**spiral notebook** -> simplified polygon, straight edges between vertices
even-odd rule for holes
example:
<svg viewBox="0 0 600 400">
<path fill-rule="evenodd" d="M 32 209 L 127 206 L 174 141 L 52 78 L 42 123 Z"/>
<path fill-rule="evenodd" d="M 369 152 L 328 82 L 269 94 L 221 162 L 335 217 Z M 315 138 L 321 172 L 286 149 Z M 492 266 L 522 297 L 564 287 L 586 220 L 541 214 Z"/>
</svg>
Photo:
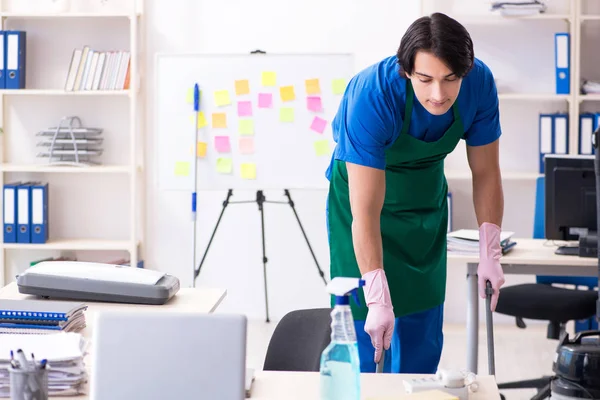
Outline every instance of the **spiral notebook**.
<svg viewBox="0 0 600 400">
<path fill-rule="evenodd" d="M 78 331 L 85 327 L 85 317 L 83 312 L 87 309 L 87 304 L 78 302 L 53 301 L 47 300 L 20 300 L 4 299 L 0 301 L 0 333 L 49 333 L 59 331 Z"/>
</svg>

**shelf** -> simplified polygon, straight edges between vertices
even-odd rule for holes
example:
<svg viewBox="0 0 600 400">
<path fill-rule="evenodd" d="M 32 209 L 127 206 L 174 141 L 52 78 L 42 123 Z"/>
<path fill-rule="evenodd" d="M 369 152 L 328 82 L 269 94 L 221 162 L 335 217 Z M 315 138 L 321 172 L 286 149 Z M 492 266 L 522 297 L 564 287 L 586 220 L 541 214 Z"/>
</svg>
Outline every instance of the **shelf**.
<svg viewBox="0 0 600 400">
<path fill-rule="evenodd" d="M 5 18 L 37 18 L 41 19 L 56 18 L 129 18 L 133 14 L 127 13 L 104 13 L 82 12 L 74 12 L 52 13 L 33 13 L 11 12 L 0 12 L 0 17 Z M 134 16 L 138 17 L 142 14 L 138 12 Z"/>
<path fill-rule="evenodd" d="M 560 21 L 562 20 L 571 21 L 571 15 L 567 14 L 539 14 L 519 16 L 504 16 L 497 14 L 493 14 L 472 15 L 454 15 L 453 18 L 457 19 L 459 22 L 469 24 L 477 24 L 498 23 L 511 22 L 525 20 L 531 20 Z"/>
<path fill-rule="evenodd" d="M 0 164 L 0 172 L 26 172 L 49 173 L 64 173 L 107 174 L 128 174 L 131 170 L 131 166 L 121 166 L 117 165 L 111 166 L 105 166 L 105 165 L 85 167 L 67 166 L 54 166 L 43 164 L 25 164 L 21 165 L 17 164 Z"/>
<path fill-rule="evenodd" d="M 497 97 L 501 100 L 518 100 L 531 101 L 542 100 L 553 101 L 564 100 L 568 101 L 572 97 L 569 95 L 563 95 L 548 93 L 499 93 Z"/>
<path fill-rule="evenodd" d="M 7 249 L 40 250 L 123 250 L 128 251 L 132 248 L 133 242 L 125 240 L 121 241 L 109 240 L 79 239 L 65 239 L 61 240 L 51 240 L 44 244 L 12 243 L 2 243 L 2 248 Z"/>
<path fill-rule="evenodd" d="M 583 15 L 580 17 L 581 21 L 600 21 L 600 15 Z"/>
<path fill-rule="evenodd" d="M 541 175 L 537 173 L 527 172 L 502 172 L 502 181 L 513 180 L 511 181 L 522 180 L 526 181 L 529 180 L 534 180 L 541 176 Z M 471 180 L 472 176 L 470 171 L 445 170 L 445 175 L 448 180 Z"/>
<path fill-rule="evenodd" d="M 129 95 L 130 90 L 105 90 L 83 91 L 67 91 L 60 89 L 0 89 L 0 95 L 31 96 L 125 96 Z"/>
<path fill-rule="evenodd" d="M 600 101 L 600 94 L 582 94 L 580 95 L 579 96 L 579 101 Z"/>
</svg>

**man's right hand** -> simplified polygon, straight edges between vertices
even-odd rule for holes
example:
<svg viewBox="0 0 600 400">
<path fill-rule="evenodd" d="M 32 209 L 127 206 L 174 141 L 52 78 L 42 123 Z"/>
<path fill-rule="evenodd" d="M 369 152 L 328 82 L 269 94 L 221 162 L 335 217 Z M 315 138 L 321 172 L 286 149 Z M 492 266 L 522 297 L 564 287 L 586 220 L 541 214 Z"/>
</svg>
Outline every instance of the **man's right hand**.
<svg viewBox="0 0 600 400">
<path fill-rule="evenodd" d="M 365 323 L 364 330 L 369 334 L 372 343 L 375 349 L 374 360 L 375 364 L 379 362 L 383 349 L 388 350 L 390 347 L 395 324 L 395 319 L 387 279 L 384 271 L 381 267 L 363 275 L 362 277 L 365 281 L 364 292 L 367 305 L 369 309 Z"/>
</svg>

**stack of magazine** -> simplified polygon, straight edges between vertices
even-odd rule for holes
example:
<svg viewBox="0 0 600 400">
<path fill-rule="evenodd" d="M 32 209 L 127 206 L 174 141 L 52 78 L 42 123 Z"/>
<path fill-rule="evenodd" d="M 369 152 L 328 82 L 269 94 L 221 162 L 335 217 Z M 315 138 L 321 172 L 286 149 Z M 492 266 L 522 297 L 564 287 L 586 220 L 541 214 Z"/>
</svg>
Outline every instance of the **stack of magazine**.
<svg viewBox="0 0 600 400">
<path fill-rule="evenodd" d="M 479 231 L 474 229 L 462 229 L 460 230 L 454 231 L 447 234 L 447 250 L 449 253 L 470 255 L 479 255 Z M 511 239 L 515 232 L 503 231 L 501 233 L 501 243 L 502 253 L 505 254 L 513 248 L 517 243 Z"/>
<path fill-rule="evenodd" d="M 57 333 L 49 335 L 30 335 L 24 334 L 4 335 L 0 340 L 0 398 L 10 398 L 10 378 L 8 369 L 10 364 L 10 352 L 16 353 L 20 348 L 24 353 L 30 362 L 33 353 L 37 363 L 44 359 L 47 360 L 48 369 L 48 390 L 50 396 L 71 396 L 83 393 L 88 379 L 84 360 L 89 343 L 78 333 Z"/>
<path fill-rule="evenodd" d="M 84 310 L 88 308 L 84 303 L 63 301 L 29 300 L 24 300 L 2 299 L 0 302 L 0 334 L 12 334 L 16 333 L 33 334 L 44 334 L 60 332 L 80 332 L 86 325 Z"/>
</svg>

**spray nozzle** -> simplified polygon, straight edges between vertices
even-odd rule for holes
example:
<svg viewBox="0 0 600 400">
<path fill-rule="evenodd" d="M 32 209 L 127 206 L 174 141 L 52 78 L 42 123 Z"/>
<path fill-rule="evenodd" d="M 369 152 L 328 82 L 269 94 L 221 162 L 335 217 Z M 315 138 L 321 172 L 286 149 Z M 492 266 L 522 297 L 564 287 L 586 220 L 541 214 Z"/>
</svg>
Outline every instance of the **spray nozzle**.
<svg viewBox="0 0 600 400">
<path fill-rule="evenodd" d="M 327 291 L 336 297 L 336 305 L 349 305 L 349 296 L 352 295 L 356 303 L 356 304 L 360 306 L 360 302 L 358 294 L 357 289 L 365 285 L 365 281 L 358 278 L 336 277 L 327 285 Z"/>
</svg>

